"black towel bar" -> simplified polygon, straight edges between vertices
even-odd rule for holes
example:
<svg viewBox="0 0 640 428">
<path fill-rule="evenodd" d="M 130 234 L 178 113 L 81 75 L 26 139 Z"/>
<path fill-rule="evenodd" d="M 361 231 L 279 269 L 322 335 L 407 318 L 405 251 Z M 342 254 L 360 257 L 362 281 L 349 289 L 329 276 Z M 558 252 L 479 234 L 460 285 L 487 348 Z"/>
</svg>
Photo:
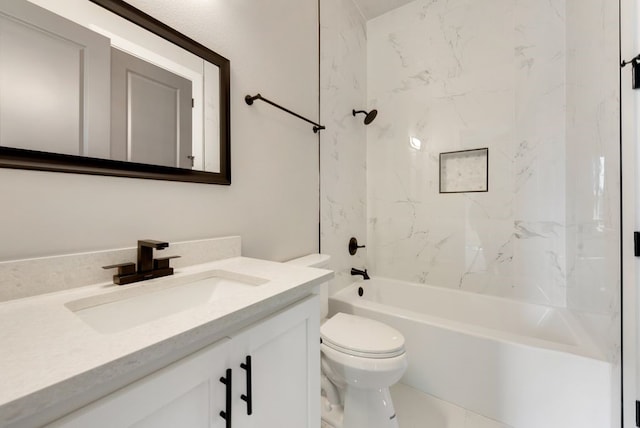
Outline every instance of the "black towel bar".
<svg viewBox="0 0 640 428">
<path fill-rule="evenodd" d="M 258 99 L 263 101 L 290 114 L 295 116 L 313 125 L 313 132 L 316 133 L 320 130 L 326 129 L 325 127 L 310 120 L 296 113 L 273 102 L 265 98 L 258 93 L 254 96 L 248 95 L 245 96 L 245 102 L 249 105 L 253 104 L 254 100 Z"/>
</svg>

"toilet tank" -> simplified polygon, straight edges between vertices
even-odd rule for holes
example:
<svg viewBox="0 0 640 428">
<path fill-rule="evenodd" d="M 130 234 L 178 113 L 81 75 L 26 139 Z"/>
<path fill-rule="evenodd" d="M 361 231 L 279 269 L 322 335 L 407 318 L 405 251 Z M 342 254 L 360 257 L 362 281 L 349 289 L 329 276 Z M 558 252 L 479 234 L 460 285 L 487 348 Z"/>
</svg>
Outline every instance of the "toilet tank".
<svg viewBox="0 0 640 428">
<path fill-rule="evenodd" d="M 286 263 L 293 264 L 300 266 L 309 267 L 322 268 L 327 269 L 330 261 L 330 255 L 324 254 L 314 253 L 302 257 L 296 258 L 286 262 Z M 328 286 L 328 282 L 324 282 L 319 286 L 320 292 L 321 308 L 321 319 L 328 317 L 328 295 L 329 291 Z"/>
</svg>

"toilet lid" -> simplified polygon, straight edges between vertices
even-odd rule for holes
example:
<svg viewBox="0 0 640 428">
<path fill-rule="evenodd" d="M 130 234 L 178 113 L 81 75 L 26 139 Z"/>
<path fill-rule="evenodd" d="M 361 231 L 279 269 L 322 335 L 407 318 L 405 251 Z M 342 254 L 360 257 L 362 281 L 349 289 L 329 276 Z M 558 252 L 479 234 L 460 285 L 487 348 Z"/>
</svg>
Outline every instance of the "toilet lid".
<svg viewBox="0 0 640 428">
<path fill-rule="evenodd" d="M 400 332 L 389 326 L 377 321 L 350 314 L 338 313 L 324 323 L 321 327 L 321 337 L 324 344 L 339 351 L 352 355 L 374 358 L 388 358 L 404 354 L 404 338 Z"/>
</svg>

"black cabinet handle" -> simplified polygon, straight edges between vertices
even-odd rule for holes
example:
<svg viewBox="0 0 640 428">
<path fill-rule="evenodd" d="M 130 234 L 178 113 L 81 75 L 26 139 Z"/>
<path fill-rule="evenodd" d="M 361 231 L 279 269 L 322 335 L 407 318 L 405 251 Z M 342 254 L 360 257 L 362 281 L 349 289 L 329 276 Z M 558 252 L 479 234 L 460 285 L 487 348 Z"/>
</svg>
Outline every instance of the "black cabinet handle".
<svg viewBox="0 0 640 428">
<path fill-rule="evenodd" d="M 246 395 L 244 394 L 241 395 L 241 399 L 247 403 L 247 415 L 252 415 L 252 383 L 251 379 L 252 373 L 251 356 L 246 356 L 245 363 L 241 363 L 240 367 L 246 371 Z"/>
<path fill-rule="evenodd" d="M 226 428 L 231 428 L 232 418 L 232 369 L 226 369 L 226 377 L 222 377 L 219 379 L 221 383 L 225 384 L 226 388 L 226 407 L 224 411 L 220 411 L 219 415 L 226 420 Z"/>
</svg>

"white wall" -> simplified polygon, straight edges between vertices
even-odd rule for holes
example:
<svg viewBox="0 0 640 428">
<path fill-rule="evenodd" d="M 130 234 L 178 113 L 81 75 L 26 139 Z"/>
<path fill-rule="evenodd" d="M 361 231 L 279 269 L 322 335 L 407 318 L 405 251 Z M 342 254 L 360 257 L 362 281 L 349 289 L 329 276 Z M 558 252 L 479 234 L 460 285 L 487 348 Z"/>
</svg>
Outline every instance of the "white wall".
<svg viewBox="0 0 640 428">
<path fill-rule="evenodd" d="M 232 183 L 230 187 L 199 184 L 0 169 L 0 200 L 2 204 L 2 221 L 0 227 L 0 260 L 5 260 L 131 246 L 138 238 L 150 238 L 172 241 L 231 235 L 242 235 L 244 255 L 281 261 L 318 250 L 318 137 L 308 124 L 260 102 L 250 107 L 245 104 L 244 95 L 258 92 L 311 119 L 318 119 L 318 13 L 316 0 L 286 1 L 235 0 L 231 2 L 191 0 L 131 0 L 130 3 L 228 58 L 231 64 L 231 135 Z M 70 0 L 57 0 L 69 7 Z"/>
<path fill-rule="evenodd" d="M 331 267 L 337 273 L 331 284 L 331 291 L 336 291 L 354 280 L 350 273 L 351 267 L 364 268 L 368 248 L 361 249 L 352 257 L 348 251 L 349 238 L 356 237 L 360 245 L 368 245 L 366 231 L 366 128 L 363 122 L 363 116 L 353 117 L 352 110 L 367 109 L 366 90 L 366 47 L 365 22 L 351 0 L 321 0 L 321 115 L 323 123 L 327 125 L 327 130 L 322 132 L 321 141 L 321 251 L 332 256 Z"/>
</svg>

